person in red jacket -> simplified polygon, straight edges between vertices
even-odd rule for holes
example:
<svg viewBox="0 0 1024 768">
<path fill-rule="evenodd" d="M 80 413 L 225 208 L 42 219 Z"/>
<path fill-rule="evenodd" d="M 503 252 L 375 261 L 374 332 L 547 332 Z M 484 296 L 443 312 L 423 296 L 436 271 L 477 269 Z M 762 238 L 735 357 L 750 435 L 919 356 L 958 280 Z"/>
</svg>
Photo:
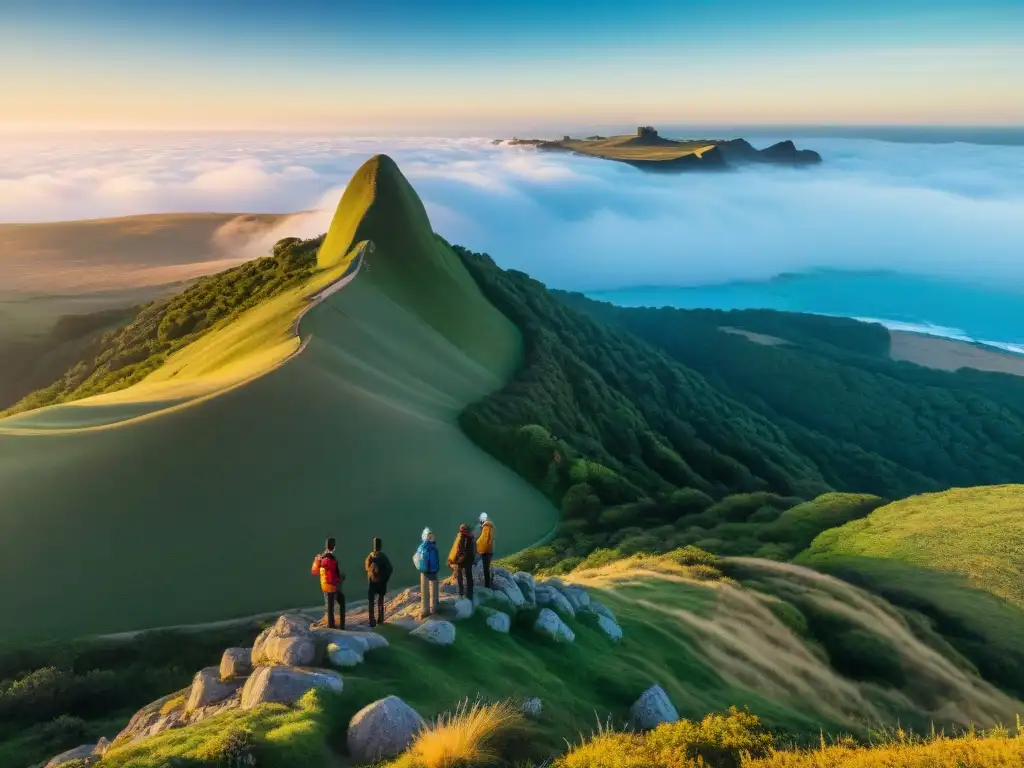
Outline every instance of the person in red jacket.
<svg viewBox="0 0 1024 768">
<path fill-rule="evenodd" d="M 341 571 L 335 553 L 336 540 L 333 536 L 326 540 L 326 550 L 314 558 L 311 574 L 319 576 L 321 589 L 324 595 L 327 624 L 329 628 L 336 628 L 334 613 L 335 604 L 337 604 L 340 616 L 339 628 L 345 629 L 346 610 L 345 597 L 342 590 L 342 585 L 345 577 Z"/>
</svg>

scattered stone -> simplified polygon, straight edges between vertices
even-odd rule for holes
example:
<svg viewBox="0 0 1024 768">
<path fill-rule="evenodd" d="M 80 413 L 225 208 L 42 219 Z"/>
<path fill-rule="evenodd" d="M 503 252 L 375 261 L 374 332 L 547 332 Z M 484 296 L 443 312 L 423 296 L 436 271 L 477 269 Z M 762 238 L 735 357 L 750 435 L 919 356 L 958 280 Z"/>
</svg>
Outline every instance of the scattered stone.
<svg viewBox="0 0 1024 768">
<path fill-rule="evenodd" d="M 455 643 L 456 631 L 455 627 L 451 622 L 443 620 L 430 619 L 412 631 L 410 635 L 436 645 L 441 645 L 446 646 Z"/>
<path fill-rule="evenodd" d="M 317 646 L 307 621 L 295 615 L 283 615 L 270 627 L 262 632 L 255 641 L 250 660 L 254 666 L 276 665 L 291 666 L 306 666 L 315 663 L 317 652 Z"/>
<path fill-rule="evenodd" d="M 56 768 L 71 762 L 84 760 L 91 764 L 98 761 L 99 757 L 95 755 L 94 751 L 97 745 L 91 744 L 89 745 L 83 745 L 64 752 L 52 758 L 45 764 L 45 768 Z"/>
<path fill-rule="evenodd" d="M 423 718 L 413 709 L 398 697 L 392 695 L 367 705 L 352 717 L 347 731 L 347 743 L 350 754 L 357 764 L 376 763 L 386 759 L 393 759 L 405 751 L 425 724 Z"/>
<path fill-rule="evenodd" d="M 325 670 L 315 670 L 278 666 L 260 667 L 248 678 L 242 691 L 241 700 L 241 709 L 250 710 L 261 704 L 270 702 L 292 704 L 309 691 L 318 688 L 339 693 L 343 691 L 343 679 L 337 672 Z"/>
<path fill-rule="evenodd" d="M 617 622 L 617 619 L 613 611 L 605 605 L 597 600 L 591 599 L 589 609 L 600 616 L 604 616 L 612 621 Z"/>
<path fill-rule="evenodd" d="M 543 709 L 541 698 L 534 697 L 523 700 L 521 707 L 521 712 L 527 717 L 533 719 L 540 719 Z"/>
<path fill-rule="evenodd" d="M 451 597 L 439 600 L 439 608 L 447 611 L 453 614 L 456 621 L 463 620 L 472 616 L 474 609 L 474 601 L 471 601 L 467 598 Z"/>
<path fill-rule="evenodd" d="M 536 604 L 535 587 L 535 583 L 532 575 L 525 572 L 518 572 L 513 575 L 513 579 L 520 589 L 527 605 L 532 607 Z"/>
<path fill-rule="evenodd" d="M 231 678 L 248 676 L 253 671 L 252 658 L 252 648 L 229 648 L 225 650 L 220 663 L 219 672 L 220 677 L 226 680 Z"/>
<path fill-rule="evenodd" d="M 512 573 L 508 569 L 501 566 L 493 566 L 491 570 L 492 574 L 492 579 L 499 576 L 503 578 L 510 579 L 512 578 Z"/>
<path fill-rule="evenodd" d="M 514 579 L 503 577 L 505 576 L 495 575 L 492 580 L 496 592 L 503 593 L 510 601 L 512 606 L 517 609 L 525 605 L 526 600 L 520 588 Z"/>
<path fill-rule="evenodd" d="M 622 629 L 614 620 L 610 619 L 603 615 L 598 614 L 598 625 L 613 642 L 618 642 L 622 639 L 623 635 Z"/>
<path fill-rule="evenodd" d="M 334 667 L 351 668 L 359 665 L 364 662 L 364 657 L 362 653 L 350 647 L 340 646 L 334 643 L 327 645 L 326 653 L 329 661 Z"/>
<path fill-rule="evenodd" d="M 538 584 L 536 588 L 535 597 L 538 606 L 549 606 L 551 608 L 571 617 L 575 617 L 575 610 L 567 598 L 556 588 L 543 584 Z"/>
<path fill-rule="evenodd" d="M 209 667 L 201 670 L 194 676 L 185 708 L 186 714 L 194 711 L 220 702 L 232 696 L 245 682 L 245 678 L 233 677 L 226 680 L 221 679 L 220 669 L 216 667 Z"/>
<path fill-rule="evenodd" d="M 560 590 L 570 603 L 575 611 L 583 610 L 588 608 L 590 604 L 590 598 L 586 590 L 578 587 L 570 587 L 566 586 Z"/>
<path fill-rule="evenodd" d="M 665 722 L 673 723 L 679 720 L 679 715 L 665 691 L 658 685 L 654 685 L 643 693 L 630 709 L 630 715 L 633 726 L 641 730 L 650 730 Z"/>
<path fill-rule="evenodd" d="M 574 642 L 575 636 L 573 632 L 562 620 L 555 612 L 548 608 L 543 608 L 540 612 L 535 622 L 533 627 L 536 632 L 557 642 L 565 642 L 570 643 Z"/>
<path fill-rule="evenodd" d="M 361 655 L 380 648 L 387 648 L 389 644 L 386 638 L 371 631 L 360 631 L 329 629 L 317 629 L 313 634 L 318 646 L 326 649 L 333 645 L 355 651 Z"/>
<path fill-rule="evenodd" d="M 486 621 L 487 626 L 495 631 L 503 633 L 509 633 L 511 626 L 511 619 L 509 615 L 505 613 L 491 609 L 483 609 L 488 611 Z"/>
</svg>

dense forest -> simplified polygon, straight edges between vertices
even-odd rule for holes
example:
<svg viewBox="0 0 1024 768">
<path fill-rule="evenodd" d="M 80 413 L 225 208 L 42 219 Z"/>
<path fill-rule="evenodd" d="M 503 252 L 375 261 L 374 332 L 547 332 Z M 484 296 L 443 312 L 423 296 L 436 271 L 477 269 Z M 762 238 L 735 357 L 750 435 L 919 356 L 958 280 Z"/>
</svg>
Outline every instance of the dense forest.
<svg viewBox="0 0 1024 768">
<path fill-rule="evenodd" d="M 152 302 L 132 312 L 133 317 L 116 311 L 60 318 L 47 340 L 25 352 L 37 360 L 65 348 L 71 351 L 55 361 L 64 365 L 49 378 L 52 383 L 27 395 L 0 416 L 126 388 L 139 381 L 161 365 L 168 356 L 214 329 L 229 322 L 249 308 L 306 280 L 316 268 L 316 254 L 323 236 L 308 240 L 288 237 L 274 245 L 273 255 L 257 259 L 200 280 L 170 299 Z"/>
<path fill-rule="evenodd" d="M 523 567 L 571 566 L 591 553 L 660 550 L 694 544 L 715 553 L 788 559 L 805 547 L 816 532 L 867 514 L 884 500 L 951 486 L 1018 481 L 1024 476 L 1024 381 L 1005 375 L 939 372 L 888 360 L 888 333 L 880 326 L 845 319 L 783 313 L 621 309 L 577 295 L 553 292 L 521 272 L 500 269 L 488 256 L 455 247 L 489 299 L 519 325 L 528 342 L 527 365 L 506 387 L 468 408 L 461 417 L 462 427 L 472 439 L 540 488 L 562 509 L 563 522 L 551 545 L 517 557 Z M 755 343 L 722 327 L 738 328 L 786 340 L 774 346 Z M 785 521 L 800 518 L 799 532 Z"/>
</svg>

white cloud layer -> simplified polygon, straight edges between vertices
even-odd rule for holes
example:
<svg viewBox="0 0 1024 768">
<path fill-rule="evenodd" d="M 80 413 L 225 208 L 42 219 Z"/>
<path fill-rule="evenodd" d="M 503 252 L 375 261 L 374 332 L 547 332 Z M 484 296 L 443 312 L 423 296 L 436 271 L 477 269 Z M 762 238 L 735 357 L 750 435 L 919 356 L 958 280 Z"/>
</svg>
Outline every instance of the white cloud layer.
<svg viewBox="0 0 1024 768">
<path fill-rule="evenodd" d="M 503 266 L 521 269 L 556 287 L 586 290 L 648 285 L 689 285 L 738 279 L 761 279 L 814 267 L 896 270 L 1024 285 L 1024 146 L 890 143 L 865 140 L 816 139 L 797 142 L 821 151 L 825 162 L 814 169 L 754 168 L 723 174 L 650 175 L 617 163 L 494 145 L 483 139 L 366 139 L 266 136 L 110 136 L 90 138 L 4 139 L 0 147 L 0 221 L 41 221 L 178 211 L 282 212 L 321 209 L 295 220 L 273 236 L 322 232 L 351 173 L 372 153 L 387 152 L 398 162 L 427 204 L 435 229 L 450 240 L 489 253 Z"/>
</svg>

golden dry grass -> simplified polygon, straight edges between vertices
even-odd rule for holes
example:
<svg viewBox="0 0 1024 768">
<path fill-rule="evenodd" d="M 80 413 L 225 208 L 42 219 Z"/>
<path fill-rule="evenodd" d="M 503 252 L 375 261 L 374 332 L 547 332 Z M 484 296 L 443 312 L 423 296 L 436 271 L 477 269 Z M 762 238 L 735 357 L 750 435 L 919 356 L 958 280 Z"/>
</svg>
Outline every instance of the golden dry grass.
<svg viewBox="0 0 1024 768">
<path fill-rule="evenodd" d="M 0 224 L 0 291 L 52 293 L 119 290 L 177 282 L 220 271 L 252 257 L 246 247 L 274 229 L 287 216 L 275 214 L 184 213 L 147 215 L 91 220 L 21 224 Z"/>
<path fill-rule="evenodd" d="M 500 746 L 502 742 L 523 732 L 526 727 L 525 717 L 510 700 L 490 704 L 476 703 L 471 706 L 464 704 L 453 712 L 443 715 L 421 732 L 409 750 L 392 764 L 393 768 L 456 768 L 491 765 L 501 760 Z"/>
</svg>

